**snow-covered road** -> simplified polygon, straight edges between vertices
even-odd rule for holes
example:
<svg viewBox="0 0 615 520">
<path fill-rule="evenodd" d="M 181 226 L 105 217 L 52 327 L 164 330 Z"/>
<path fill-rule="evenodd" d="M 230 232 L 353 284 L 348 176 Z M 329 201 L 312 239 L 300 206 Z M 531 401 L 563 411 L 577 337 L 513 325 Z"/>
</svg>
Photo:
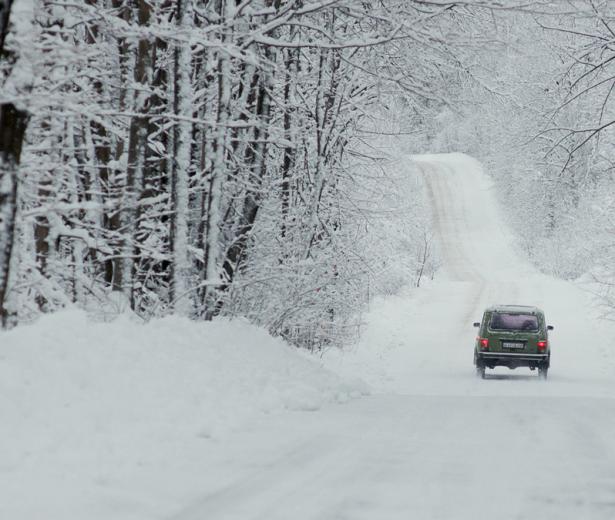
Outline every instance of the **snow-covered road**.
<svg viewBox="0 0 615 520">
<path fill-rule="evenodd" d="M 272 422 L 223 442 L 212 464 L 225 470 L 207 485 L 208 493 L 174 518 L 178 520 L 224 519 L 228 520 L 263 519 L 272 520 L 305 519 L 340 520 L 387 519 L 612 519 L 615 513 L 615 481 L 613 453 L 615 406 L 612 400 L 573 397 L 499 396 L 467 396 L 381 395 L 319 412 L 308 418 L 303 414 Z"/>
<path fill-rule="evenodd" d="M 477 162 L 462 154 L 416 157 L 430 194 L 443 264 L 441 274 L 423 289 L 374 303 L 363 339 L 354 351 L 341 356 L 331 352 L 324 362 L 336 371 L 362 377 L 376 390 L 373 396 L 341 405 L 330 405 L 312 413 L 296 412 L 261 419 L 247 431 L 238 432 L 213 443 L 206 462 L 213 470 L 202 480 L 203 495 L 167 520 L 226 520 L 493 519 L 615 519 L 615 356 L 612 350 L 613 327 L 598 320 L 589 294 L 574 285 L 540 275 L 517 253 L 513 236 L 502 221 L 491 185 Z M 552 334 L 552 366 L 547 383 L 526 369 L 492 371 L 488 380 L 476 380 L 472 364 L 473 322 L 479 319 L 483 308 L 492 303 L 541 305 L 555 330 Z"/>
</svg>

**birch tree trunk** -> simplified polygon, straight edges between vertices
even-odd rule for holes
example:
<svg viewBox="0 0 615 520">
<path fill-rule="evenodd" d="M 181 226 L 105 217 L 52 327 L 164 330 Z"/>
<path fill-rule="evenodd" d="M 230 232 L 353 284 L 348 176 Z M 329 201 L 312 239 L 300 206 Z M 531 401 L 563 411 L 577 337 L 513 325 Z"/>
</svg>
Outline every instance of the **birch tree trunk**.
<svg viewBox="0 0 615 520">
<path fill-rule="evenodd" d="M 230 58 L 224 49 L 224 45 L 229 39 L 228 31 L 222 31 L 221 36 L 221 49 L 218 60 L 218 104 L 217 127 L 212 168 L 209 187 L 209 195 L 207 215 L 206 238 L 204 257 L 204 267 L 206 287 L 204 293 L 205 319 L 211 319 L 215 312 L 215 303 L 212 299 L 211 293 L 216 290 L 211 284 L 220 281 L 220 275 L 218 263 L 220 255 L 219 248 L 219 234 L 222 188 L 223 181 L 225 174 L 225 160 L 227 127 L 232 90 L 231 63 Z M 232 0 L 219 0 L 219 11 L 223 20 L 231 20 L 234 8 Z"/>
<path fill-rule="evenodd" d="M 172 265 L 173 274 L 172 279 L 171 304 L 177 313 L 184 316 L 191 315 L 191 298 L 188 294 L 191 267 L 188 252 L 189 228 L 189 175 L 191 156 L 192 134 L 192 124 L 189 120 L 192 116 L 192 58 L 189 37 L 193 22 L 193 9 L 192 0 L 177 0 L 177 16 L 180 32 L 186 38 L 186 42 L 178 43 L 175 49 L 175 65 L 174 112 L 180 118 L 175 127 L 175 160 L 173 164 L 173 213 L 171 235 L 173 260 Z"/>
</svg>

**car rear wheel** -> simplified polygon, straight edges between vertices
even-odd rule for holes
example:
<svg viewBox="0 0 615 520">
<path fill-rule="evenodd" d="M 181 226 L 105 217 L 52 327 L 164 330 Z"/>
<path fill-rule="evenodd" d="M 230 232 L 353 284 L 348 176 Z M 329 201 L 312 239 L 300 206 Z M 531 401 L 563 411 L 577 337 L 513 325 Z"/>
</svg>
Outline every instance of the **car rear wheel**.
<svg viewBox="0 0 615 520">
<path fill-rule="evenodd" d="M 545 380 L 547 379 L 548 371 L 548 367 L 539 367 L 538 372 L 539 372 L 538 375 L 541 379 Z"/>
<path fill-rule="evenodd" d="M 476 366 L 476 375 L 478 378 L 485 379 L 485 365 L 484 365 L 480 362 L 478 362 Z"/>
</svg>

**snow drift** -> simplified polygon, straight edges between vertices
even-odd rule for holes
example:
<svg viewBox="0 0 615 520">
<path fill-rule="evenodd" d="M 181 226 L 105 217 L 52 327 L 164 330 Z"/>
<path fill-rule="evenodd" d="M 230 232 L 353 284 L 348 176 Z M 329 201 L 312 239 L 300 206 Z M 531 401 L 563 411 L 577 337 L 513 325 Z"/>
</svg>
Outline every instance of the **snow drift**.
<svg viewBox="0 0 615 520">
<path fill-rule="evenodd" d="M 0 334 L 0 486 L 4 495 L 0 502 L 0 518 L 89 519 L 118 517 L 115 505 L 124 493 L 133 503 L 142 491 L 144 500 L 154 506 L 152 495 L 174 507 L 175 498 L 191 488 L 185 475 L 201 470 L 198 454 L 264 413 L 274 413 L 285 410 L 316 410 L 325 403 L 344 401 L 367 391 L 361 383 L 344 381 L 292 347 L 243 320 L 198 322 L 172 316 L 143 326 L 123 317 L 111 323 L 92 323 L 83 312 L 68 311 L 39 319 L 37 323 Z M 25 498 L 29 489 L 35 491 L 34 501 Z M 40 512 L 36 504 L 46 504 Z"/>
</svg>

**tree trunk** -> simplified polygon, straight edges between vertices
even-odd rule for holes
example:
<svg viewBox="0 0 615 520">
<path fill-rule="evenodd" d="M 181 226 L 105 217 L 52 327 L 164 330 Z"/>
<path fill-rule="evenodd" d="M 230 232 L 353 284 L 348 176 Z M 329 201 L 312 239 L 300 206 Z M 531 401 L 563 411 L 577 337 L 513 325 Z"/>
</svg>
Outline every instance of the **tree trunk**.
<svg viewBox="0 0 615 520">
<path fill-rule="evenodd" d="M 219 245 L 220 217 L 223 183 L 226 167 L 225 163 L 227 127 L 232 92 L 231 61 L 226 51 L 221 50 L 218 59 L 218 103 L 217 126 L 211 176 L 209 185 L 204 266 L 206 286 L 204 295 L 205 319 L 213 318 L 215 311 L 215 301 L 211 293 L 216 290 L 212 284 L 220 281 L 219 260 L 220 256 Z M 233 0 L 220 0 L 219 10 L 223 20 L 231 20 L 233 13 Z M 222 49 L 229 38 L 228 33 L 223 32 L 221 36 Z"/>
<path fill-rule="evenodd" d="M 172 238 L 172 268 L 173 272 L 171 298 L 172 306 L 177 313 L 184 316 L 190 316 L 192 309 L 191 298 L 188 294 L 191 267 L 188 252 L 189 226 L 189 174 L 191 158 L 192 138 L 192 123 L 186 119 L 192 118 L 192 87 L 191 82 L 192 62 L 191 47 L 188 41 L 177 45 L 175 49 L 175 64 L 174 113 L 182 118 L 175 126 L 175 160 L 173 166 L 173 213 L 171 234 Z M 177 0 L 177 17 L 180 30 L 188 37 L 189 31 L 192 26 L 193 16 L 192 0 Z"/>
<path fill-rule="evenodd" d="M 104 209 L 105 203 L 113 204 L 117 199 L 115 192 L 117 188 L 112 170 L 109 166 L 112 158 L 112 137 L 99 119 L 92 119 L 90 122 L 91 144 L 94 156 L 89 159 L 95 162 L 98 173 L 99 196 L 101 203 L 101 226 L 104 232 L 112 236 L 116 235 L 120 229 L 119 213 L 117 209 L 108 210 Z M 105 283 L 111 287 L 113 291 L 121 291 L 121 259 L 117 253 L 103 260 L 103 274 Z M 86 40 L 90 45 L 95 45 L 100 37 L 101 30 L 96 21 L 92 21 L 89 25 L 86 34 Z M 103 78 L 97 77 L 92 84 L 97 96 L 103 98 L 105 88 Z M 85 0 L 88 5 L 96 7 L 99 0 Z"/>
<path fill-rule="evenodd" d="M 137 233 L 138 225 L 137 218 L 139 214 L 137 207 L 143 191 L 143 178 L 147 154 L 147 141 L 149 125 L 149 89 L 153 78 L 152 43 L 147 35 L 138 40 L 136 52 L 136 60 L 134 74 L 134 78 L 137 89 L 134 95 L 134 108 L 136 115 L 131 120 L 129 135 L 128 154 L 128 164 L 124 197 L 123 203 L 122 226 L 124 234 L 122 255 L 123 259 L 122 280 L 125 294 L 130 296 L 130 305 L 133 310 L 137 308 L 137 293 L 134 281 L 140 253 L 137 247 L 138 240 Z M 152 7 L 144 0 L 135 0 L 137 8 L 137 17 L 139 26 L 147 26 L 150 21 Z"/>
<path fill-rule="evenodd" d="M 298 71 L 299 49 L 288 49 L 284 51 L 286 56 L 284 62 L 285 75 L 283 95 L 283 108 L 284 112 L 283 121 L 284 136 L 288 143 L 293 143 L 295 140 L 293 134 L 293 112 L 295 108 L 292 103 L 294 94 L 294 81 Z M 287 222 L 291 201 L 291 172 L 294 166 L 296 153 L 296 147 L 287 144 L 284 149 L 281 171 L 282 184 L 281 187 L 281 237 L 285 238 Z M 292 32 L 290 38 L 292 42 Z"/>
<path fill-rule="evenodd" d="M 26 113 L 11 103 L 0 105 L 0 318 L 2 327 L 6 327 L 9 315 L 7 307 L 7 295 L 10 278 L 10 270 L 13 248 L 15 241 L 15 228 L 18 197 L 18 173 L 19 163 L 28 117 Z M 4 55 L 4 44 L 8 28 L 9 18 L 12 0 L 0 0 L 0 60 Z"/>
<path fill-rule="evenodd" d="M 222 289 L 228 289 L 246 258 L 248 241 L 257 218 L 261 202 L 261 184 L 266 172 L 266 159 L 268 136 L 269 138 L 268 125 L 271 108 L 271 104 L 267 88 L 271 89 L 271 79 L 269 74 L 263 73 L 259 77 L 259 83 L 255 86 L 256 94 L 255 99 L 254 114 L 261 124 L 254 127 L 252 141 L 246 148 L 244 163 L 246 168 L 250 168 L 251 172 L 252 186 L 248 188 L 241 209 L 240 227 L 235 231 L 234 241 L 227 250 L 226 257 L 222 266 L 225 276 L 224 283 Z"/>
</svg>

